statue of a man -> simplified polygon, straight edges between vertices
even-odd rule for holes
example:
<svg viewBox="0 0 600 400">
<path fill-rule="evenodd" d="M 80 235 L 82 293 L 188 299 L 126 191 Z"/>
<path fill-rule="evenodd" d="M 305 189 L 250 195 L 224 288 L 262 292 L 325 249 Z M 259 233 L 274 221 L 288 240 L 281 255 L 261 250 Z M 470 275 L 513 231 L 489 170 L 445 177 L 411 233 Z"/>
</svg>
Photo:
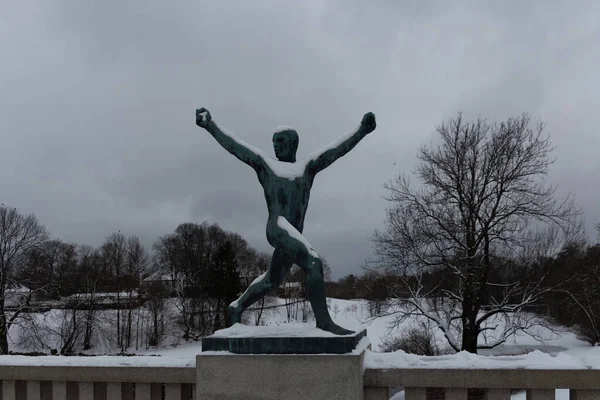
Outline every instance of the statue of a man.
<svg viewBox="0 0 600 400">
<path fill-rule="evenodd" d="M 196 124 L 205 129 L 228 151 L 255 170 L 259 181 L 263 188 L 268 210 L 268 219 L 266 229 L 267 240 L 275 248 L 268 271 L 254 280 L 240 298 L 230 304 L 228 311 L 228 326 L 240 322 L 242 313 L 248 307 L 275 289 L 280 285 L 293 264 L 300 266 L 305 273 L 305 290 L 314 313 L 317 327 L 326 331 L 341 335 L 354 333 L 334 323 L 327 309 L 322 261 L 309 243 L 302 235 L 304 220 L 309 200 L 310 192 L 316 174 L 353 149 L 359 141 L 376 129 L 375 114 L 369 113 L 365 114 L 359 128 L 340 139 L 321 151 L 311 154 L 307 159 L 297 162 L 296 156 L 299 140 L 297 132 L 292 127 L 282 127 L 273 134 L 273 145 L 276 159 L 265 155 L 259 150 L 247 144 L 214 122 L 208 110 L 201 108 L 196 111 Z"/>
</svg>

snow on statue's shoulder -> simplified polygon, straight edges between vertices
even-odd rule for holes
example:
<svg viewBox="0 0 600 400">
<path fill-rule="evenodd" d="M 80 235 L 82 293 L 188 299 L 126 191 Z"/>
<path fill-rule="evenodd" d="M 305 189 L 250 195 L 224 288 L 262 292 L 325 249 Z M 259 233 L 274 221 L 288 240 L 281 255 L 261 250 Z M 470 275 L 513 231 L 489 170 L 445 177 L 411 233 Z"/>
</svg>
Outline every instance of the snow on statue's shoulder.
<svg viewBox="0 0 600 400">
<path fill-rule="evenodd" d="M 304 175 L 306 168 L 306 161 L 293 162 L 283 162 L 276 159 L 272 157 L 264 157 L 265 162 L 276 176 L 287 179 L 292 180 L 302 177 Z"/>
<path fill-rule="evenodd" d="M 303 176 L 306 168 L 306 161 L 302 161 L 293 163 L 287 162 L 282 162 L 272 157 L 265 155 L 263 151 L 247 143 L 235 135 L 234 133 L 219 125 L 215 122 L 218 128 L 227 136 L 239 144 L 263 159 L 265 162 L 275 175 L 285 179 L 293 180 Z M 279 125 L 277 132 L 293 129 L 291 126 L 285 125 Z"/>
<path fill-rule="evenodd" d="M 293 180 L 304 176 L 306 169 L 308 163 L 314 161 L 322 154 L 339 146 L 357 133 L 360 127 L 348 132 L 329 144 L 323 148 L 312 153 L 305 159 L 294 162 L 283 162 L 273 157 L 264 155 L 263 151 L 243 141 L 234 134 L 221 126 L 217 125 L 222 132 L 238 143 L 262 158 L 275 175 L 282 178 Z M 291 125 L 279 125 L 275 131 L 275 133 L 283 132 L 291 130 L 295 130 Z"/>
<path fill-rule="evenodd" d="M 360 128 L 359 127 L 346 133 L 328 145 L 310 154 L 307 158 L 293 163 L 287 162 L 283 162 L 271 157 L 264 158 L 267 164 L 274 174 L 280 177 L 293 180 L 303 176 L 309 163 L 316 160 L 321 155 L 328 151 L 336 148 L 356 134 Z M 276 133 L 294 129 L 293 127 L 286 125 L 281 125 L 277 128 Z"/>
</svg>

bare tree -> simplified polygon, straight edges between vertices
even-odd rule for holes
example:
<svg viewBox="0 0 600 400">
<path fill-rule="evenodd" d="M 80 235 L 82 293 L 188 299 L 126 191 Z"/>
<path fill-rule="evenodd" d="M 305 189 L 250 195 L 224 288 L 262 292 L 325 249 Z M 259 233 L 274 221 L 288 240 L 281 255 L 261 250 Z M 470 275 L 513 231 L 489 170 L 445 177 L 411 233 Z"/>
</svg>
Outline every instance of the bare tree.
<svg viewBox="0 0 600 400">
<path fill-rule="evenodd" d="M 154 245 L 155 262 L 157 271 L 170 274 L 174 286 L 173 289 L 177 296 L 177 307 L 181 315 L 180 324 L 183 330 L 183 338 L 188 339 L 194 336 L 196 325 L 196 303 L 186 288 L 193 285 L 204 266 L 201 262 L 202 256 L 205 253 L 203 247 L 205 231 L 194 224 L 183 224 L 177 227 L 176 232 L 160 237 Z"/>
<path fill-rule="evenodd" d="M 135 291 L 139 290 L 142 279 L 147 277 L 149 270 L 149 262 L 150 258 L 147 250 L 141 243 L 137 236 L 132 236 L 127 239 L 127 248 L 125 270 L 127 284 L 125 286 L 127 297 L 127 312 L 125 324 L 123 330 L 123 338 L 121 346 L 123 351 L 127 348 L 131 347 L 133 320 L 133 310 L 135 307 L 139 311 L 137 307 L 137 296 L 134 296 Z"/>
<path fill-rule="evenodd" d="M 582 242 L 573 244 L 562 251 L 555 261 L 561 272 L 554 277 L 554 281 L 562 281 L 561 290 L 551 293 L 545 301 L 545 310 L 556 323 L 570 327 L 580 339 L 596 346 L 600 346 L 600 242 L 592 245 Z"/>
<path fill-rule="evenodd" d="M 87 323 L 86 313 L 79 308 L 85 308 L 88 299 L 85 294 L 77 293 L 79 294 L 72 295 L 65 309 L 58 310 L 57 314 L 50 313 L 46 316 L 51 316 L 53 320 L 45 322 L 43 330 L 46 332 L 46 335 L 53 335 L 59 339 L 60 355 L 69 355 L 73 354 L 81 339 L 85 335 Z"/>
<path fill-rule="evenodd" d="M 33 214 L 27 215 L 22 215 L 14 208 L 7 208 L 3 206 L 0 209 L 0 353 L 7 354 L 9 350 L 8 339 L 8 333 L 11 325 L 19 315 L 19 311 L 14 312 L 10 317 L 5 310 L 5 303 L 7 291 L 7 285 L 15 273 L 17 268 L 23 264 L 28 252 L 42 243 L 49 238 L 46 229 Z"/>
<path fill-rule="evenodd" d="M 79 247 L 79 260 L 78 264 L 79 274 L 79 283 L 80 287 L 85 292 L 86 300 L 84 327 L 83 350 L 87 350 L 93 347 L 94 344 L 92 339 L 97 327 L 97 316 L 99 309 L 98 291 L 102 280 L 102 273 L 103 261 L 102 256 L 98 250 L 91 247 L 83 245 Z"/>
<path fill-rule="evenodd" d="M 71 295 L 68 301 L 64 308 L 45 313 L 31 313 L 24 320 L 21 326 L 22 332 L 19 338 L 20 343 L 30 348 L 49 349 L 58 349 L 61 355 L 72 355 L 81 344 L 81 339 L 85 335 L 86 327 L 86 313 L 81 309 L 87 307 L 88 298 L 82 293 Z"/>
<path fill-rule="evenodd" d="M 415 190 L 405 174 L 383 186 L 390 192 L 387 199 L 392 205 L 387 211 L 384 231 L 376 231 L 373 238 L 376 249 L 375 266 L 393 273 L 402 285 L 391 289 L 397 300 L 395 311 L 401 320 L 413 315 L 425 316 L 440 328 L 453 349 L 477 353 L 479 335 L 485 331 L 497 331 L 497 339 L 484 347 L 494 347 L 502 343 L 514 332 L 527 329 L 519 313 L 536 302 L 549 287 L 542 285 L 551 272 L 551 264 L 543 261 L 579 232 L 579 211 L 571 195 L 559 201 L 555 188 L 545 182 L 552 160 L 549 156 L 552 149 L 549 137 L 544 134 L 542 122 L 534 129 L 529 128 L 530 117 L 525 114 L 499 123 L 489 124 L 481 118 L 469 123 L 465 122 L 460 116 L 437 127 L 440 144 L 435 147 L 422 147 L 418 153 L 419 164 L 414 173 L 423 185 Z"/>
<path fill-rule="evenodd" d="M 126 238 L 120 231 L 110 235 L 105 241 L 101 248 L 101 250 L 107 275 L 111 277 L 109 287 L 116 292 L 116 299 L 118 304 L 116 315 L 117 345 L 123 346 L 123 337 L 120 305 L 121 291 L 123 287 L 122 279 L 125 272 L 125 268 L 127 256 L 127 243 Z"/>
<path fill-rule="evenodd" d="M 283 283 L 283 290 L 284 304 L 286 309 L 287 321 L 298 320 L 298 314 L 301 308 L 301 303 L 306 302 L 306 297 L 304 291 L 304 275 L 301 269 L 297 265 L 293 265 L 291 269 Z"/>
<path fill-rule="evenodd" d="M 157 263 L 163 271 L 170 273 L 173 278 L 177 300 L 176 304 L 181 316 L 180 323 L 183 329 L 183 339 L 197 339 L 212 331 L 213 323 L 211 300 L 205 284 L 208 280 L 208 275 L 219 245 L 226 239 L 226 233 L 216 224 L 201 223 L 203 224 L 183 223 L 176 228 L 174 233 L 160 237 L 154 245 L 154 249 Z"/>
<path fill-rule="evenodd" d="M 166 322 L 165 319 L 167 312 L 165 298 L 167 294 L 166 288 L 159 282 L 151 282 L 146 288 L 146 296 L 148 300 L 145 305 L 148 312 L 150 321 L 146 326 L 145 332 L 144 332 L 147 338 L 147 346 L 156 346 L 160 344 L 164 335 Z"/>
<path fill-rule="evenodd" d="M 388 283 L 388 277 L 368 271 L 361 277 L 360 281 L 367 287 L 365 298 L 368 302 L 368 311 L 371 318 L 378 316 L 385 312 L 389 296 Z"/>
<path fill-rule="evenodd" d="M 243 269 L 245 281 L 243 282 L 244 286 L 243 289 L 248 286 L 249 283 L 267 270 L 270 262 L 270 257 L 267 253 L 261 252 L 260 253 L 250 248 L 246 258 L 248 261 L 245 268 Z M 254 315 L 254 324 L 258 326 L 261 324 L 262 318 L 266 308 L 274 306 L 275 302 L 273 296 L 265 296 L 258 301 L 249 311 L 252 310 Z"/>
<path fill-rule="evenodd" d="M 75 277 L 77 266 L 77 246 L 72 243 L 66 243 L 59 240 L 48 240 L 27 252 L 27 256 L 24 265 L 20 267 L 16 278 L 25 285 L 45 295 L 45 298 L 58 299 L 62 296 L 67 296 L 74 293 L 78 290 Z"/>
</svg>

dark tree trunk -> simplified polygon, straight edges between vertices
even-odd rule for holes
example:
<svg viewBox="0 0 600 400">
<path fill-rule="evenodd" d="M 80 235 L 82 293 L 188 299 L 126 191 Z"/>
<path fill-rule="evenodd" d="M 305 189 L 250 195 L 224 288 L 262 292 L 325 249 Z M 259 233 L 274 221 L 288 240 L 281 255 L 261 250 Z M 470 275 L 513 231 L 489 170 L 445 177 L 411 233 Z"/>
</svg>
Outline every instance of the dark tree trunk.
<svg viewBox="0 0 600 400">
<path fill-rule="evenodd" d="M 477 310 L 475 306 L 475 298 L 472 290 L 468 290 L 464 297 L 463 304 L 462 327 L 462 341 L 461 350 L 476 354 L 477 354 L 477 342 L 479 331 L 477 324 Z"/>
<path fill-rule="evenodd" d="M 132 302 L 133 300 L 131 294 L 130 296 L 128 306 L 129 308 L 127 316 L 127 335 L 126 346 L 127 348 L 131 347 L 132 329 L 132 322 L 133 318 L 132 313 Z"/>
<path fill-rule="evenodd" d="M 3 307 L 0 310 L 0 354 L 8 354 L 9 348 L 8 341 L 8 337 L 7 320 Z"/>
<path fill-rule="evenodd" d="M 84 338 L 84 345 L 83 349 L 86 350 L 91 349 L 92 345 L 91 344 L 92 335 L 93 331 L 93 316 L 94 314 L 93 305 L 91 305 L 89 310 L 88 310 L 86 318 L 86 322 Z"/>
</svg>

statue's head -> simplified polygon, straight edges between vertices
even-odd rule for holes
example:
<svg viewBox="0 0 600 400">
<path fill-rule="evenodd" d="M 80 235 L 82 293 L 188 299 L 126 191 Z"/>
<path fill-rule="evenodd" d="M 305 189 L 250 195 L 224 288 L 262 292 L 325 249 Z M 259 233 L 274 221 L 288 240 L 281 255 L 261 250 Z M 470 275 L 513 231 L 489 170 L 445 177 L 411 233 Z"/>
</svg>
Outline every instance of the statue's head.
<svg viewBox="0 0 600 400">
<path fill-rule="evenodd" d="M 279 161 L 288 162 L 296 162 L 296 154 L 299 142 L 299 137 L 296 131 L 291 126 L 280 126 L 275 132 L 273 136 L 273 145 L 276 157 Z"/>
</svg>

